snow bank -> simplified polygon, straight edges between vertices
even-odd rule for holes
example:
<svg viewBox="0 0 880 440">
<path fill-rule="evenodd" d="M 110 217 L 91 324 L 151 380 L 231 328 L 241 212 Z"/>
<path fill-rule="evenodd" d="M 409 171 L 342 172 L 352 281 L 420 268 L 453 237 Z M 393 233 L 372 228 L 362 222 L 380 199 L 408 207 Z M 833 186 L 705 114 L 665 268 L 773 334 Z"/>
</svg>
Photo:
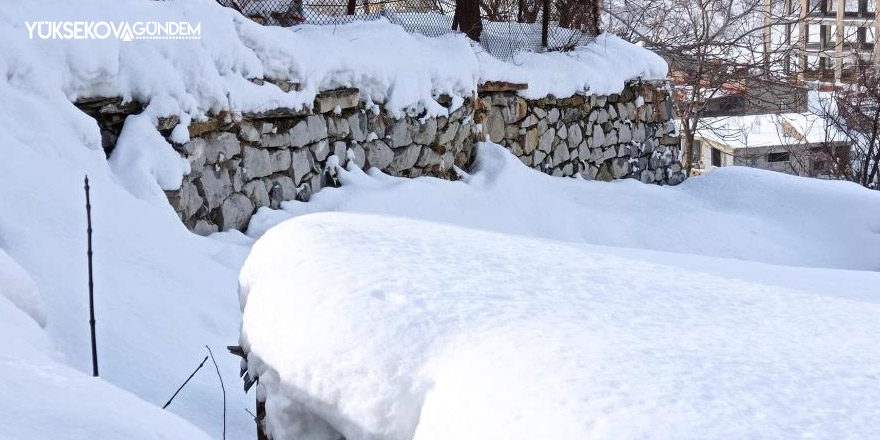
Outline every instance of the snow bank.
<svg viewBox="0 0 880 440">
<path fill-rule="evenodd" d="M 373 169 L 368 175 L 356 169 L 341 172 L 342 188 L 319 191 L 309 203 L 284 202 L 282 211 L 260 210 L 252 220 L 248 234 L 255 237 L 289 217 L 323 211 L 363 212 L 414 218 L 483 229 L 573 242 L 678 252 L 790 265 L 870 270 L 880 270 L 880 194 L 850 183 L 822 181 L 747 168 L 726 167 L 674 187 L 662 187 L 626 180 L 608 183 L 551 177 L 526 167 L 502 147 L 487 143 L 478 145 L 474 172 L 458 183 L 429 178 L 407 179 L 389 177 Z"/>
<path fill-rule="evenodd" d="M 577 47 L 570 51 L 541 53 L 523 52 L 514 56 L 512 63 L 501 62 L 485 52 L 479 52 L 481 75 L 483 79 L 529 84 L 529 88 L 519 93 L 525 98 L 536 99 L 551 95 L 559 97 L 568 97 L 580 92 L 587 92 L 599 95 L 618 93 L 623 90 L 626 81 L 637 78 L 647 79 L 665 79 L 668 72 L 668 65 L 659 55 L 609 34 L 601 34 L 592 43 Z"/>
<path fill-rule="evenodd" d="M 875 438 L 880 432 L 875 416 L 880 409 L 880 348 L 880 305 L 819 296 L 640 261 L 573 244 L 387 216 L 323 213 L 296 218 L 271 229 L 256 243 L 242 271 L 243 341 L 250 352 L 249 364 L 267 398 L 273 439 L 359 439 L 524 439 L 547 438 L 680 439 L 703 438 Z"/>
<path fill-rule="evenodd" d="M 35 282 L 30 275 L 7 254 L 0 248 L 0 296 L 6 297 L 10 302 L 33 319 L 37 323 L 42 327 L 46 325 L 46 315 L 43 302 L 40 296 Z"/>
<path fill-rule="evenodd" d="M 191 56 L 171 49 L 176 42 L 156 43 L 28 40 L 24 19 L 116 18 L 143 12 L 142 18 L 168 17 L 167 11 L 191 11 L 207 18 L 227 12 L 197 3 L 175 1 L 172 7 L 159 2 L 34 2 L 7 2 L 0 9 L 0 118 L 0 246 L 37 284 L 45 309 L 45 335 L 53 363 L 40 359 L 27 379 L 20 376 L 27 365 L 15 363 L 27 355 L 13 350 L 0 366 L 0 377 L 7 378 L 0 393 L 0 438 L 139 438 L 143 434 L 119 435 L 118 424 L 131 419 L 131 429 L 143 428 L 144 436 L 163 431 L 165 438 L 203 438 L 194 427 L 162 431 L 153 406 L 162 405 L 204 356 L 207 343 L 217 352 L 237 338 L 240 319 L 235 287 L 241 256 L 248 248 L 193 236 L 180 223 L 155 181 L 142 183 L 136 199 L 107 163 L 96 122 L 74 107 L 69 100 L 84 93 L 127 93 L 133 97 L 163 95 L 147 113 L 151 118 L 170 103 L 187 103 L 189 97 L 209 100 L 212 75 L 204 74 L 204 88 L 198 88 L 198 64 L 206 52 L 193 50 Z M 167 410 L 183 417 L 217 439 L 222 431 L 222 394 L 214 371 L 202 370 Z M 88 389 L 74 373 L 91 371 L 83 178 L 88 173 L 92 187 L 97 335 L 102 381 Z M 229 421 L 229 439 L 250 438 L 254 432 L 252 418 L 241 409 L 253 406 L 253 399 L 237 387 L 228 387 Z M 23 321 L 38 329 L 35 323 L 21 312 L 22 319 L 10 321 L 0 317 L 0 329 L 9 341 L 27 337 Z M 57 416 L 68 432 L 55 435 L 27 435 L 50 423 L 42 417 Z M 237 378 L 239 363 L 233 356 L 218 356 L 224 378 Z M 62 408 L 82 401 L 82 409 L 103 409 L 102 425 L 80 413 L 78 408 Z M 131 141 L 141 141 L 144 148 L 172 148 L 166 143 L 149 143 L 149 138 L 133 135 Z M 26 294 L 26 303 L 14 298 L 15 305 L 35 314 L 33 295 Z M 224 58 L 222 51 L 215 57 L 232 71 L 238 57 Z M 170 76 L 173 59 L 196 70 L 177 70 Z M 125 407 L 144 416 L 123 416 Z M 114 387 L 130 391 L 146 402 L 133 403 L 133 395 Z M 18 407 L 33 414 L 22 419 Z M 91 392 L 103 403 L 86 400 Z M 42 366 L 52 373 L 39 377 Z M 108 408 L 118 401 L 119 411 Z M 155 431 L 143 425 L 157 424 Z"/>
<path fill-rule="evenodd" d="M 596 42 L 567 53 L 524 54 L 510 62 L 498 61 L 458 33 L 433 38 L 407 32 L 384 19 L 336 26 L 263 27 L 244 18 L 234 11 L 207 0 L 153 3 L 141 0 L 87 1 L 38 0 L 7 5 L 0 13 L 0 26 L 5 37 L 15 43 L 18 61 L 39 56 L 45 66 L 27 74 L 38 76 L 44 88 L 63 89 L 70 99 L 85 96 L 120 96 L 145 102 L 167 95 L 180 107 L 167 109 L 198 115 L 228 107 L 241 112 L 267 110 L 281 106 L 295 108 L 310 104 L 319 90 L 344 86 L 361 88 L 365 99 L 383 102 L 393 116 L 410 107 L 439 112 L 434 99 L 442 93 L 461 98 L 472 95 L 478 82 L 493 80 L 528 81 L 532 86 L 528 96 L 552 94 L 562 97 L 584 89 L 603 94 L 622 90 L 624 80 L 666 78 L 665 62 L 651 52 L 611 36 L 601 36 Z M 25 23 L 39 20 L 180 21 L 202 24 L 200 40 L 52 40 L 29 39 Z M 247 80 L 259 77 L 301 83 L 301 92 L 285 93 L 272 84 L 257 85 Z M 15 71 L 17 63 L 9 65 Z"/>
<path fill-rule="evenodd" d="M 53 360 L 45 332 L 0 294 L 0 334 L 5 335 L 0 360 L 0 407 L 3 414 L 0 424 L 0 438 L 7 440 L 29 440 L 33 439 L 72 440 L 87 439 L 106 440 L 130 439 L 135 440 L 178 439 L 209 440 L 207 435 L 182 419 L 111 385 L 100 379 L 93 378 Z M 7 280 L 0 273 L 0 286 Z"/>
</svg>

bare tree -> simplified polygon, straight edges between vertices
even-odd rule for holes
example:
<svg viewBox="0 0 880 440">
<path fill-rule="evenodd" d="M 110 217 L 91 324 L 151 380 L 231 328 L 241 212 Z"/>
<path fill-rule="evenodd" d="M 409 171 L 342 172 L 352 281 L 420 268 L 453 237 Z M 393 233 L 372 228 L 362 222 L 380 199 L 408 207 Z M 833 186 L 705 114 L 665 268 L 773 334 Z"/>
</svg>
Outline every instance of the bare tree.
<svg viewBox="0 0 880 440">
<path fill-rule="evenodd" d="M 821 101 L 817 112 L 828 121 L 830 129 L 836 132 L 850 144 L 848 149 L 840 151 L 832 150 L 829 154 L 829 160 L 836 166 L 834 175 L 839 178 L 852 181 L 869 188 L 880 189 L 880 76 L 872 56 L 863 57 L 857 52 L 852 55 L 856 60 L 848 70 L 849 82 L 845 85 L 839 84 Z"/>
<path fill-rule="evenodd" d="M 632 41 L 640 42 L 665 58 L 669 64 L 680 124 L 684 155 L 683 160 L 690 171 L 699 157 L 696 150 L 694 139 L 698 130 L 711 128 L 700 123 L 709 108 L 732 91 L 749 95 L 750 102 L 763 101 L 760 106 L 780 110 L 791 91 L 776 86 L 795 82 L 788 73 L 793 49 L 790 39 L 774 38 L 773 29 L 789 28 L 800 19 L 791 1 L 782 3 L 763 0 L 616 0 L 604 5 L 608 30 Z"/>
</svg>

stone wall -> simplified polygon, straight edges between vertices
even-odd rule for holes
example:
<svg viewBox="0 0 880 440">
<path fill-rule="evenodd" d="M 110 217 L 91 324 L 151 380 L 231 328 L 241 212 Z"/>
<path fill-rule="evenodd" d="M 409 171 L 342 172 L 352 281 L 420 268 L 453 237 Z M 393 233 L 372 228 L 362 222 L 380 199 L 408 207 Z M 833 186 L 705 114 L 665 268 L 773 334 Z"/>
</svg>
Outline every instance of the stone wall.
<svg viewBox="0 0 880 440">
<path fill-rule="evenodd" d="M 176 116 L 160 120 L 157 128 L 183 157 L 189 160 L 192 169 L 179 190 L 166 192 L 170 202 L 188 228 L 201 234 L 230 229 L 245 229 L 253 212 L 263 206 L 277 208 L 283 200 L 305 200 L 322 187 L 336 185 L 333 155 L 341 166 L 351 161 L 363 170 L 372 166 L 394 176 L 413 177 L 425 175 L 454 179 L 453 165 L 467 170 L 475 141 L 487 137 L 505 146 L 526 165 L 556 176 L 572 176 L 579 173 L 585 178 L 605 180 L 632 177 L 647 183 L 676 184 L 685 179 L 679 161 L 679 139 L 674 133 L 671 98 L 658 84 L 632 83 L 619 95 L 524 100 L 515 93 L 525 85 L 490 83 L 482 86 L 476 100 L 466 100 L 447 117 L 420 119 L 417 115 L 391 120 L 379 106 L 365 107 L 359 100 L 357 89 L 340 89 L 319 94 L 312 112 L 279 109 L 264 113 L 233 115 L 225 112 L 189 125 L 190 141 L 179 145 L 170 140 L 171 131 L 178 122 Z M 141 110 L 143 106 L 110 98 L 77 102 L 80 108 L 97 119 L 108 155 L 112 150 L 125 116 Z M 449 106 L 452 100 L 440 98 L 440 103 Z"/>
<path fill-rule="evenodd" d="M 571 176 L 578 173 L 587 179 L 609 180 L 624 178 L 636 178 L 645 183 L 678 184 L 686 178 L 680 163 L 680 142 L 674 123 L 672 101 L 667 91 L 654 84 L 630 83 L 622 93 L 608 96 L 591 96 L 577 95 L 567 98 L 548 98 L 527 101 L 517 96 L 514 91 L 504 91 L 486 94 L 479 99 L 476 119 L 484 124 L 483 130 L 490 139 L 505 146 L 526 165 L 555 176 Z"/>
</svg>

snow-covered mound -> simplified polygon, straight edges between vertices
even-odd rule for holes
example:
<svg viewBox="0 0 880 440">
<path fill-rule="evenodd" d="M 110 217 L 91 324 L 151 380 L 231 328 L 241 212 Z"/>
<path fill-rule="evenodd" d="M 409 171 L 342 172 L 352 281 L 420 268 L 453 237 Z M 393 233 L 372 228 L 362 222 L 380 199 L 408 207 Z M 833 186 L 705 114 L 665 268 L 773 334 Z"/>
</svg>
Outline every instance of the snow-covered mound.
<svg viewBox="0 0 880 440">
<path fill-rule="evenodd" d="M 308 203 L 293 201 L 282 204 L 283 211 L 260 210 L 251 222 L 249 235 L 256 237 L 284 219 L 313 212 L 334 211 L 372 213 L 422 219 L 488 230 L 581 243 L 687 253 L 788 265 L 880 271 L 880 194 L 851 183 L 823 181 L 740 167 L 726 167 L 674 187 L 662 187 L 626 180 L 608 183 L 550 177 L 525 166 L 499 145 L 479 144 L 473 173 L 457 183 L 430 178 L 410 179 L 392 177 L 373 171 L 369 175 L 355 169 L 340 172 L 341 188 L 322 190 Z"/>
<path fill-rule="evenodd" d="M 456 97 L 471 97 L 478 82 L 503 79 L 530 83 L 529 95 L 568 96 L 575 92 L 614 93 L 622 90 L 624 81 L 637 78 L 664 79 L 667 73 L 666 63 L 654 53 L 610 35 L 601 35 L 592 43 L 569 53 L 523 54 L 508 62 L 498 61 L 460 33 L 431 37 L 410 33 L 384 19 L 336 26 L 303 26 L 287 28 L 261 26 L 210 0 L 155 2 L 144 0 L 37 0 L 25 2 L 7 2 L 0 10 L 0 35 L 7 43 L 0 57 L 1 70 L 24 84 L 39 84 L 43 90 L 63 90 L 68 97 L 115 96 L 155 103 L 161 113 L 185 113 L 196 118 L 210 110 L 259 111 L 280 107 L 310 106 L 319 90 L 344 86 L 361 88 L 363 98 L 383 103 L 392 115 L 411 108 L 433 112 L 441 111 L 435 100 L 441 93 Z M 90 40 L 40 39 L 38 30 L 29 30 L 28 23 L 51 21 L 163 22 L 174 21 L 200 25 L 201 39 L 146 40 L 122 41 L 116 39 Z M 250 79 L 288 80 L 300 84 L 301 90 L 287 93 L 270 83 L 257 85 Z"/>
<path fill-rule="evenodd" d="M 3 348 L 0 352 L 0 409 L 4 415 L 0 419 L 0 438 L 7 440 L 29 440 L 33 439 L 72 440 L 87 439 L 106 440 L 130 439 L 135 440 L 176 439 L 208 440 L 208 436 L 189 423 L 101 380 L 90 377 L 57 361 L 44 331 L 38 324 L 44 324 L 45 315 L 39 305 L 39 294 L 29 276 L 0 249 L 0 296 L 0 332 L 3 336 Z"/>
<path fill-rule="evenodd" d="M 42 299 L 39 295 L 36 284 L 32 277 L 15 261 L 5 252 L 0 248 L 0 297 L 4 297 L 19 309 L 24 312 L 42 327 L 46 325 L 46 314 Z"/>
<path fill-rule="evenodd" d="M 680 439 L 805 438 L 863 439 L 879 437 L 880 378 L 880 305 L 802 293 L 616 256 L 604 249 L 387 216 L 326 213 L 295 218 L 268 231 L 255 245 L 242 271 L 243 341 L 250 352 L 250 366 L 266 396 L 270 431 L 275 439 L 363 439 Z"/>
</svg>

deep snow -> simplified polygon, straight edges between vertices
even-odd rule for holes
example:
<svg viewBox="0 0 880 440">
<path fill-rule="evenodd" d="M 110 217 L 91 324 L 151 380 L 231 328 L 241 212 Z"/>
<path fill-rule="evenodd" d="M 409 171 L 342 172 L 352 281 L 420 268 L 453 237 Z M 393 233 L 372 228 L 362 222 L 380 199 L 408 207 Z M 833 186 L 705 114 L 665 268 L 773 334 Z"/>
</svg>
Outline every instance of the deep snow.
<svg viewBox="0 0 880 440">
<path fill-rule="evenodd" d="M 188 167 L 152 127 L 157 117 L 178 114 L 182 119 L 173 136 L 182 143 L 187 137 L 186 123 L 225 108 L 238 112 L 310 105 L 319 89 L 342 86 L 360 87 L 364 98 L 384 102 L 390 114 L 418 110 L 441 111 L 434 98 L 443 93 L 457 97 L 470 96 L 479 82 L 496 73 L 541 83 L 539 78 L 514 64 L 493 64 L 463 37 L 451 35 L 437 39 L 412 36 L 385 22 L 357 23 L 342 27 L 286 29 L 261 27 L 210 0 L 159 2 L 139 0 L 36 0 L 0 2 L 0 149 L 0 249 L 3 253 L 0 298 L 10 303 L 3 313 L 29 315 L 46 328 L 33 331 L 45 339 L 51 356 L 40 357 L 40 365 L 57 370 L 57 377 L 95 384 L 89 390 L 106 395 L 108 402 L 117 400 L 121 420 L 126 411 L 137 412 L 145 402 L 121 403 L 122 388 L 153 405 L 162 405 L 204 356 L 206 344 L 214 348 L 227 384 L 229 439 L 252 438 L 254 425 L 245 409 L 253 407 L 253 396 L 246 396 L 234 382 L 240 363 L 222 349 L 237 340 L 240 317 L 236 299 L 236 277 L 250 242 L 239 233 L 220 234 L 212 240 L 193 236 L 178 221 L 161 190 L 176 188 Z M 46 20 L 127 21 L 187 21 L 201 23 L 201 40 L 29 40 L 26 22 Z M 217 439 L 221 435 L 222 395 L 215 376 L 206 367 L 168 408 Z M 117 96 L 149 103 L 143 114 L 128 119 L 111 158 L 105 160 L 97 124 L 70 103 L 89 96 Z M 579 75 L 568 82 L 550 81 L 541 90 L 621 88 L 625 73 L 652 79 L 665 77 L 666 65 L 657 56 L 609 36 L 605 47 L 617 47 L 629 54 L 616 69 L 622 75 Z M 92 181 L 98 345 L 102 378 L 96 382 L 76 372 L 90 372 L 86 269 L 83 178 L 87 173 Z M 126 437 L 109 424 L 104 432 L 84 418 L 77 429 L 78 408 L 69 406 L 69 388 L 46 386 L 45 392 L 33 394 L 36 403 L 58 393 L 55 417 L 69 421 L 70 425 L 57 424 L 57 434 L 64 432 Z M 17 391 L 0 396 L 0 410 L 25 405 L 17 390 L 33 378 L 20 379 L 20 367 L 5 362 L 0 373 L 0 388 Z M 613 53 L 601 47 L 554 62 L 600 65 L 613 59 Z M 171 438 L 198 438 L 186 423 L 176 435 L 167 434 L 183 422 L 161 413 L 149 420 Z M 0 426 L 21 436 L 40 418 L 3 418 Z M 250 80 L 262 78 L 300 82 L 303 91 L 287 94 L 268 82 L 259 86 Z M 25 331 L 12 319 L 0 322 L 0 332 L 17 336 Z M 10 350 L 11 359 L 27 358 Z"/>
<path fill-rule="evenodd" d="M 880 335 L 880 259 L 880 194 L 847 183 L 812 180 L 759 170 L 728 167 L 671 189 L 628 181 L 606 183 L 550 177 L 527 168 L 499 146 L 481 144 L 475 172 L 459 183 L 428 178 L 404 179 L 353 169 L 341 172 L 342 188 L 322 190 L 309 203 L 287 202 L 283 211 L 262 210 L 248 234 L 261 235 L 242 271 L 243 343 L 250 349 L 251 372 L 260 377 L 275 438 L 329 439 L 340 433 L 349 439 L 503 438 L 870 438 L 880 434 L 880 425 L 872 420 L 880 402 L 877 382 L 880 354 L 872 342 Z"/>
<path fill-rule="evenodd" d="M 414 51 L 433 50 L 432 45 L 381 23 L 338 28 L 337 32 L 378 32 L 410 52 L 385 52 L 386 58 L 353 57 L 352 65 L 335 64 L 320 51 L 341 47 L 344 42 L 310 29 L 298 34 L 258 27 L 207 0 L 166 2 L 37 0 L 26 2 L 4 1 L 0 7 L 0 151 L 0 332 L 7 336 L 0 368 L 0 438 L 220 438 L 222 395 L 210 365 L 199 373 L 166 411 L 157 410 L 204 356 L 204 344 L 213 346 L 228 388 L 228 439 L 252 439 L 254 426 L 245 410 L 254 402 L 236 382 L 240 362 L 221 348 L 237 340 L 241 316 L 236 290 L 238 272 L 252 242 L 240 233 L 217 234 L 208 240 L 188 233 L 175 216 L 160 189 L 174 187 L 185 167 L 148 125 L 158 116 L 182 111 L 182 122 L 231 105 L 240 111 L 305 104 L 339 69 L 366 73 L 341 79 L 397 106 L 420 106 L 442 92 L 470 93 L 480 80 L 505 78 L 537 82 L 529 91 L 614 90 L 627 75 L 663 77 L 666 67 L 658 58 L 613 39 L 568 55 L 524 55 L 520 64 L 495 64 L 452 35 L 444 50 L 456 51 L 454 67 L 440 78 L 434 65 L 407 76 L 396 75 L 403 68 L 386 57 L 423 57 Z M 645 262 L 668 261 L 677 267 L 827 296 L 845 296 L 870 312 L 879 280 L 877 271 L 877 196 L 852 185 L 812 181 L 747 170 L 724 170 L 671 189 L 626 182 L 603 184 L 547 177 L 508 166 L 513 162 L 501 155 L 463 182 L 444 182 L 434 179 L 398 180 L 372 172 L 370 177 L 354 171 L 343 176 L 345 188 L 320 192 L 311 207 L 290 203 L 285 211 L 263 211 L 251 232 L 253 237 L 294 213 L 327 210 L 370 212 L 416 218 L 503 233 L 491 236 L 505 242 L 538 236 L 552 249 L 561 245 L 550 240 L 615 246 L 570 251 L 579 255 L 618 254 L 628 266 L 628 282 L 638 284 Z M 189 19 L 202 21 L 203 39 L 194 41 L 28 41 L 24 20 L 131 19 L 146 20 Z M 96 123 L 71 105 L 72 99 L 99 94 L 151 101 L 144 115 L 126 121 L 126 136 L 109 162 L 104 156 Z M 96 298 L 101 379 L 86 377 L 90 369 L 82 177 L 90 175 L 95 228 Z M 262 77 L 302 80 L 303 93 L 285 94 L 269 83 L 259 87 L 247 79 Z M 618 64 L 608 64 L 615 43 L 630 51 Z M 560 75 L 546 80 L 533 76 L 542 63 Z M 828 323 L 829 329 L 845 332 L 844 321 Z M 704 276 L 706 290 L 724 281 Z M 446 60 L 454 55 L 439 50 L 432 55 Z M 810 301 L 797 303 L 811 311 Z"/>
<path fill-rule="evenodd" d="M 491 144 L 479 144 L 475 173 L 455 183 L 432 178 L 418 179 L 397 178 L 374 172 L 367 174 L 353 168 L 341 173 L 342 188 L 323 190 L 306 203 L 296 201 L 284 202 L 281 211 L 261 209 L 252 221 L 247 234 L 256 237 L 285 218 L 313 212 L 330 211 L 360 212 L 409 217 L 489 230 L 567 241 L 705 255 L 788 265 L 880 271 L 880 203 L 879 194 L 846 182 L 819 181 L 741 167 L 727 167 L 675 187 L 646 186 L 632 179 L 608 183 L 554 178 L 527 168 L 502 148 Z"/>
<path fill-rule="evenodd" d="M 873 438 L 880 434 L 876 416 L 880 408 L 880 352 L 875 343 L 880 334 L 880 306 L 805 293 L 615 256 L 613 252 L 568 243 L 383 216 L 326 212 L 293 219 L 269 231 L 255 246 L 242 272 L 243 332 L 252 365 L 269 400 L 267 407 L 274 439 L 336 439 L 328 424 L 348 439 L 505 439 L 572 438 L 610 439 Z"/>
</svg>

